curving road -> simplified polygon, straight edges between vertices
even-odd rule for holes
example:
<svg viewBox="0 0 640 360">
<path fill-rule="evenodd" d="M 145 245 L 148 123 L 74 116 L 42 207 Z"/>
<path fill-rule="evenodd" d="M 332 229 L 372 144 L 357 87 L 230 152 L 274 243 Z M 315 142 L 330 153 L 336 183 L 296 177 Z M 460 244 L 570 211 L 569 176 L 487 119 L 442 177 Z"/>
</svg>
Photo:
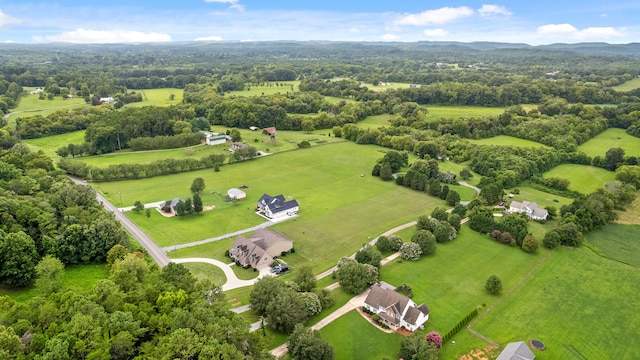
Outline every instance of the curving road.
<svg viewBox="0 0 640 360">
<path fill-rule="evenodd" d="M 163 267 L 171 261 L 165 252 L 160 247 L 155 244 L 153 240 L 128 218 L 115 206 L 109 202 L 106 198 L 96 191 L 92 189 L 96 195 L 96 199 L 102 204 L 105 209 L 113 213 L 115 217 L 123 226 L 140 244 L 140 245 L 146 249 L 148 253 L 159 266 Z M 77 184 L 85 186 L 89 186 L 84 180 L 69 176 L 69 178 Z"/>
<path fill-rule="evenodd" d="M 177 263 L 205 263 L 210 264 L 216 266 L 221 269 L 224 273 L 226 277 L 226 282 L 222 286 L 223 291 L 231 290 L 236 288 L 250 286 L 254 284 L 257 280 L 265 276 L 270 274 L 269 268 L 262 269 L 258 277 L 254 279 L 248 280 L 242 280 L 237 277 L 229 265 L 217 260 L 208 258 L 183 258 L 179 259 L 173 259 L 170 261 Z"/>
</svg>

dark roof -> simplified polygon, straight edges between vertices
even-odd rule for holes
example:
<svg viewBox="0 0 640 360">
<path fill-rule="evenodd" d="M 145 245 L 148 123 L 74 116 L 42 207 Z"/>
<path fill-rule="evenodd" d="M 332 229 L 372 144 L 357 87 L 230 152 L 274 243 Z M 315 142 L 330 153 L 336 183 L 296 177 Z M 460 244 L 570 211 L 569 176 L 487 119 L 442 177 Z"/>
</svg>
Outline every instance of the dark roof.
<svg viewBox="0 0 640 360">
<path fill-rule="evenodd" d="M 497 358 L 496 360 L 531 360 L 535 359 L 535 355 L 523 341 L 513 342 L 508 344 Z"/>
<path fill-rule="evenodd" d="M 408 308 L 403 320 L 407 323 L 414 325 L 415 325 L 421 313 L 425 315 L 429 315 L 429 308 L 423 304 L 417 307 L 412 307 Z"/>
<path fill-rule="evenodd" d="M 276 213 L 285 211 L 299 206 L 296 200 L 293 199 L 288 201 L 287 202 L 282 194 L 277 196 L 273 197 L 267 194 L 265 194 L 259 199 L 258 203 L 260 206 L 269 208 L 272 213 Z"/>
</svg>

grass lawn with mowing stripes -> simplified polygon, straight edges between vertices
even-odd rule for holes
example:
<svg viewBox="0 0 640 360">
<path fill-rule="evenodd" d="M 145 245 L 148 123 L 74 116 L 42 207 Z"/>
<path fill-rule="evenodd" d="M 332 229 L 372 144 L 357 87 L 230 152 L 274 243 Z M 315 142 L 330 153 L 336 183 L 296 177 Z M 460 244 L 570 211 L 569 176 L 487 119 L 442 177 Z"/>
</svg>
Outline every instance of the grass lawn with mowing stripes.
<svg viewBox="0 0 640 360">
<path fill-rule="evenodd" d="M 585 236 L 588 243 L 588 247 L 597 253 L 624 263 L 640 268 L 640 235 L 640 225 L 609 224 L 605 227 L 588 233 Z"/>
<path fill-rule="evenodd" d="M 637 310 L 640 306 L 640 299 L 637 295 L 637 288 L 640 281 L 640 273 L 637 268 L 621 264 L 601 257 L 584 247 L 578 249 L 560 248 L 553 254 L 524 282 L 475 325 L 473 329 L 502 345 L 515 341 L 538 339 L 546 345 L 545 351 L 535 353 L 537 359 L 637 359 L 640 346 L 640 338 L 635 335 L 640 324 Z"/>
</svg>

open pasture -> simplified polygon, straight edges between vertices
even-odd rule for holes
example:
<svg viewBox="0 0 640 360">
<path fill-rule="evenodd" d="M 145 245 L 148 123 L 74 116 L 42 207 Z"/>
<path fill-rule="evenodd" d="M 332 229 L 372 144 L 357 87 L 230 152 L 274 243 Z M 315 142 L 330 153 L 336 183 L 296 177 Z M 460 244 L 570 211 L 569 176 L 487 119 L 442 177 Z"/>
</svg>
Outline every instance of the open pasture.
<svg viewBox="0 0 640 360">
<path fill-rule="evenodd" d="M 173 88 L 160 88 L 156 89 L 130 89 L 131 92 L 141 93 L 144 101 L 126 104 L 125 107 L 161 106 L 165 106 L 176 105 L 182 103 L 183 95 L 183 89 Z M 170 99 L 171 95 L 173 95 L 173 100 Z"/>
<path fill-rule="evenodd" d="M 603 187 L 606 182 L 613 181 L 615 178 L 615 173 L 604 169 L 592 166 L 573 164 L 564 164 L 555 167 L 543 174 L 544 178 L 552 177 L 563 178 L 570 181 L 569 189 L 584 194 L 592 193 L 597 189 Z"/>
<path fill-rule="evenodd" d="M 236 91 L 229 91 L 225 93 L 225 96 L 260 96 L 278 94 L 284 94 L 298 91 L 298 87 L 301 81 L 283 81 L 281 82 L 268 82 L 261 85 L 257 85 L 245 84 L 245 89 Z"/>
<path fill-rule="evenodd" d="M 549 193 L 529 187 L 522 187 L 517 189 L 520 190 L 519 194 L 514 194 L 514 197 L 512 199 L 520 202 L 525 201 L 532 201 L 537 203 L 540 207 L 553 206 L 559 210 L 562 205 L 567 205 L 573 202 L 573 199 Z M 508 194 L 511 190 L 505 190 Z"/>
<path fill-rule="evenodd" d="M 625 211 L 621 211 L 617 212 L 618 218 L 616 222 L 620 224 L 640 224 L 640 196 L 637 196 L 635 200 L 631 204 L 626 207 Z"/>
<path fill-rule="evenodd" d="M 626 133 L 624 129 L 614 128 L 610 128 L 579 146 L 577 150 L 583 152 L 590 157 L 599 156 L 604 157 L 607 151 L 612 148 L 621 148 L 625 150 L 625 156 L 640 156 L 640 139 Z"/>
<path fill-rule="evenodd" d="M 637 285 L 640 281 L 640 274 L 636 268 L 605 259 L 584 248 L 575 249 L 559 248 L 517 288 L 476 324 L 473 329 L 492 340 L 503 345 L 513 341 L 541 340 L 547 347 L 543 352 L 535 352 L 537 359 L 637 359 L 640 339 L 634 335 L 640 323 L 640 319 L 637 315 L 640 299 L 637 295 Z"/>
<path fill-rule="evenodd" d="M 474 140 L 469 140 L 471 143 L 479 145 L 509 146 L 520 147 L 548 147 L 545 145 L 537 142 L 504 135 L 499 135 L 494 137 L 482 139 Z"/>
<path fill-rule="evenodd" d="M 66 146 L 69 144 L 79 144 L 84 143 L 85 130 L 80 130 L 78 131 L 56 135 L 49 136 L 35 139 L 25 139 L 21 141 L 27 144 L 34 151 L 42 150 L 44 152 L 51 158 L 56 158 L 60 157 L 56 154 L 56 150 L 61 147 Z"/>
<path fill-rule="evenodd" d="M 364 129 L 378 128 L 384 126 L 390 126 L 389 122 L 394 116 L 390 114 L 382 114 L 380 115 L 372 115 L 367 117 L 363 120 L 357 123 L 357 126 Z"/>
<path fill-rule="evenodd" d="M 220 172 L 205 170 L 140 180 L 91 184 L 117 205 L 122 194 L 123 206 L 131 205 L 137 200 L 147 203 L 179 197 L 190 197 L 189 188 L 194 177 L 202 177 L 207 185 L 202 197 L 205 205 L 215 205 L 216 209 L 197 216 L 181 218 L 165 218 L 153 210 L 150 219 L 142 214 L 128 213 L 131 218 L 161 246 L 191 242 L 254 226 L 266 220 L 253 213 L 258 198 L 265 193 L 295 198 L 300 204 L 299 216 L 272 227 L 295 240 L 296 256 L 303 262 L 309 262 L 319 272 L 333 266 L 341 256 L 351 254 L 372 238 L 396 226 L 413 220 L 437 206 L 445 206 L 442 200 L 369 176 L 372 165 L 386 149 L 343 142 L 324 146 L 278 154 L 222 167 Z M 226 194 L 227 189 L 246 185 L 247 200 L 227 203 L 220 194 Z"/>
<path fill-rule="evenodd" d="M 623 92 L 630 91 L 635 89 L 640 88 L 640 77 L 636 77 L 619 85 L 612 87 L 612 89 L 616 91 Z"/>
<path fill-rule="evenodd" d="M 429 120 L 434 120 L 444 118 L 448 119 L 450 118 L 454 119 L 459 118 L 476 118 L 488 116 L 496 116 L 502 114 L 506 108 L 494 107 L 464 106 L 433 106 L 429 105 L 427 108 L 429 112 L 427 118 Z"/>
</svg>

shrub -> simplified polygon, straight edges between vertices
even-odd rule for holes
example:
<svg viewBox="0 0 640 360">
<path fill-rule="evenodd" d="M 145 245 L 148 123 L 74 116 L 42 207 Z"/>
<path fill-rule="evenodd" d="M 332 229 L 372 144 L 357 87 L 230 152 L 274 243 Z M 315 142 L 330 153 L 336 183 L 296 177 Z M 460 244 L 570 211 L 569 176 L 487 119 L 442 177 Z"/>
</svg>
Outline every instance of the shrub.
<svg viewBox="0 0 640 360">
<path fill-rule="evenodd" d="M 412 242 L 406 242 L 408 243 L 403 243 L 400 249 L 401 255 L 403 259 L 411 261 L 415 261 L 419 259 L 422 253 L 422 251 L 419 244 Z"/>
<path fill-rule="evenodd" d="M 431 344 L 435 345 L 438 349 L 442 347 L 442 338 L 440 334 L 438 332 L 432 331 L 426 335 L 426 341 Z"/>
<path fill-rule="evenodd" d="M 538 248 L 539 244 L 537 239 L 532 234 L 528 234 L 523 240 L 522 244 L 522 248 L 525 252 L 532 253 L 536 252 Z"/>
</svg>

